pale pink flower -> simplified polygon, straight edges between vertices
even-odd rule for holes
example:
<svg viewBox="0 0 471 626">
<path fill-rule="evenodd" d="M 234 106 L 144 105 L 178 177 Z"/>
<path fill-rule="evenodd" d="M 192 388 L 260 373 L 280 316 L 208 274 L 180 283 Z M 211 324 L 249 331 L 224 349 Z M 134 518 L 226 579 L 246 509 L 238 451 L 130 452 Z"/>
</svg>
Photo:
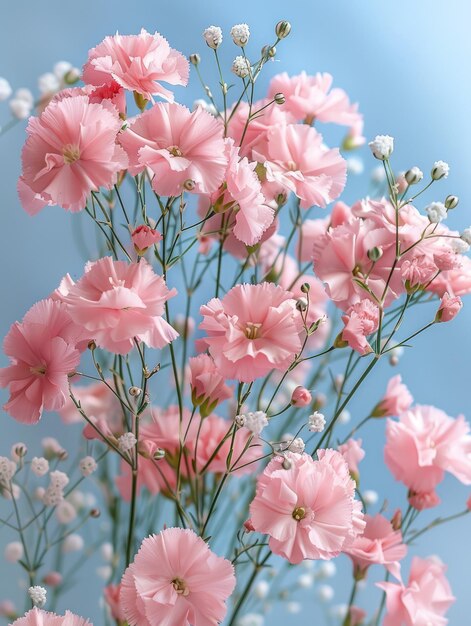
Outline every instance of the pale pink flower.
<svg viewBox="0 0 471 626">
<path fill-rule="evenodd" d="M 408 501 L 411 506 L 417 510 L 420 511 L 432 508 L 434 508 L 439 505 L 441 501 L 437 493 L 433 490 L 426 492 L 415 492 L 409 489 L 408 496 Z"/>
<path fill-rule="evenodd" d="M 344 328 L 341 333 L 342 341 L 347 342 L 350 347 L 362 355 L 372 352 L 373 350 L 366 338 L 378 329 L 379 321 L 379 307 L 370 300 L 364 299 L 350 307 L 342 318 L 344 324 Z"/>
<path fill-rule="evenodd" d="M 199 309 L 204 318 L 200 328 L 208 333 L 201 341 L 208 349 L 222 375 L 227 379 L 235 379 L 245 382 L 250 382 L 269 373 L 273 369 L 285 370 L 293 361 L 295 354 L 299 353 L 301 346 L 299 335 L 301 328 L 301 318 L 291 293 L 271 283 L 265 282 L 257 285 L 241 284 L 231 289 L 222 299 L 214 298 Z"/>
<path fill-rule="evenodd" d="M 383 626 L 446 626 L 448 620 L 443 616 L 455 600 L 452 594 L 450 586 L 445 576 L 446 566 L 439 562 L 434 558 L 422 559 L 418 557 L 414 557 L 411 565 L 409 579 L 407 585 L 387 582 L 377 583 L 377 586 L 384 590 L 386 594 L 386 604 L 387 612 L 383 622 Z"/>
<path fill-rule="evenodd" d="M 448 296 L 450 294 L 446 293 L 442 296 L 439 308 L 436 315 L 436 321 L 441 322 L 447 322 L 453 320 L 457 316 L 461 309 L 463 305 L 461 298 L 458 296 L 454 297 Z"/>
<path fill-rule="evenodd" d="M 9 387 L 10 397 L 3 409 L 18 421 L 31 424 L 39 421 L 43 411 L 56 411 L 64 407 L 68 394 L 68 375 L 74 371 L 80 360 L 80 354 L 76 347 L 82 330 L 75 325 L 63 304 L 47 299 L 37 303 L 28 311 L 21 323 L 17 322 L 12 325 L 4 340 L 3 349 L 10 359 L 10 365 L 0 370 L 0 387 Z"/>
<path fill-rule="evenodd" d="M 350 626 L 362 626 L 367 615 L 366 611 L 358 606 L 352 605 L 349 610 Z"/>
<path fill-rule="evenodd" d="M 56 587 L 61 584 L 63 580 L 63 576 L 57 571 L 50 571 L 43 577 L 43 581 L 47 586 L 52 587 Z"/>
<path fill-rule="evenodd" d="M 227 163 L 222 124 L 200 106 L 192 112 L 182 105 L 174 103 L 157 103 L 151 109 L 136 117 L 120 135 L 119 140 L 128 155 L 130 164 L 129 171 L 133 176 L 148 167 L 153 174 L 152 185 L 156 193 L 165 196 L 177 196 L 186 191 L 202 194 L 209 194 L 215 192 L 224 180 Z"/>
<path fill-rule="evenodd" d="M 22 151 L 23 170 L 19 186 L 20 198 L 26 211 L 32 215 L 38 212 L 41 206 L 57 204 L 70 211 L 79 211 L 85 207 L 89 194 L 101 187 L 111 188 L 116 182 L 118 173 L 127 167 L 127 158 L 122 148 L 116 144 L 116 138 L 122 124 L 115 109 L 90 102 L 88 96 L 74 96 L 51 102 L 39 118 L 31 118 L 27 129 L 28 137 Z"/>
<path fill-rule="evenodd" d="M 252 111 L 259 111 L 261 112 L 247 123 L 251 111 L 247 102 L 242 101 L 237 108 L 234 114 L 230 111 L 229 115 L 232 115 L 228 125 L 228 135 L 234 139 L 236 145 L 240 145 L 240 153 L 244 156 L 248 156 L 252 161 L 251 151 L 252 147 L 264 137 L 269 130 L 276 126 L 285 125 L 296 121 L 293 115 L 288 112 L 286 106 L 274 104 L 269 105 L 269 98 L 255 101 L 252 106 Z"/>
<path fill-rule="evenodd" d="M 249 162 L 246 157 L 240 158 L 239 151 L 232 139 L 225 139 L 225 152 L 228 163 L 223 186 L 210 196 L 210 204 L 216 212 L 224 214 L 226 229 L 232 226 L 231 230 L 235 237 L 246 245 L 253 245 L 260 241 L 263 234 L 274 221 L 274 211 L 267 203 L 261 191 L 261 184 L 255 173 L 256 162 Z"/>
<path fill-rule="evenodd" d="M 313 128 L 306 125 L 291 124 L 273 127 L 254 147 L 252 153 L 252 158 L 264 164 L 266 171 L 266 179 L 275 195 L 283 191 L 294 192 L 299 199 L 301 208 L 308 208 L 314 205 L 324 208 L 329 203 L 338 197 L 343 190 L 346 180 L 346 163 L 337 149 L 328 149 L 323 144 L 322 135 Z"/>
<path fill-rule="evenodd" d="M 298 407 L 303 407 L 307 406 L 311 403 L 312 399 L 312 395 L 309 390 L 302 386 L 298 385 L 293 391 L 291 397 L 291 405 Z"/>
<path fill-rule="evenodd" d="M 106 604 L 110 610 L 111 616 L 114 620 L 125 623 L 126 617 L 122 608 L 120 604 L 120 598 L 121 584 L 109 584 L 104 588 L 103 593 Z"/>
<path fill-rule="evenodd" d="M 226 613 L 225 602 L 231 594 L 235 586 L 235 579 L 233 567 L 229 561 L 214 554 L 206 543 L 191 530 L 178 528 L 169 528 L 156 535 L 152 535 L 144 540 L 133 562 L 124 573 L 121 586 L 121 606 L 130 626 L 150 626 L 158 624 L 169 626 L 216 626 L 223 620 Z"/>
<path fill-rule="evenodd" d="M 401 273 L 402 277 L 406 283 L 406 288 L 414 288 L 427 285 L 434 277 L 437 273 L 437 268 L 434 263 L 430 263 L 425 255 L 418 255 L 404 260 L 401 265 Z"/>
<path fill-rule="evenodd" d="M 135 338 L 154 348 L 162 348 L 175 339 L 179 335 L 163 318 L 165 301 L 177 294 L 175 289 L 169 290 L 163 278 L 155 273 L 150 265 L 144 259 L 139 263 L 129 263 L 122 261 L 115 261 L 110 257 L 105 257 L 95 262 L 88 264 L 84 275 L 78 282 L 71 286 L 67 294 L 62 297 L 74 322 L 83 326 L 98 346 L 117 354 L 127 354 L 133 347 Z"/>
<path fill-rule="evenodd" d="M 166 39 L 156 32 L 153 35 L 142 29 L 139 35 L 131 35 L 125 36 L 118 34 L 106 37 L 99 45 L 89 51 L 88 60 L 83 69 L 83 82 L 98 86 L 116 83 L 128 90 L 137 92 L 150 101 L 155 94 L 173 102 L 173 93 L 160 85 L 161 81 L 174 85 L 186 85 L 189 77 L 189 65 L 187 59 L 179 52 L 171 48 Z"/>
<path fill-rule="evenodd" d="M 413 398 L 408 388 L 402 381 L 401 375 L 396 375 L 390 379 L 387 385 L 386 391 L 382 399 L 374 409 L 371 414 L 375 417 L 398 416 L 400 415 L 409 409 L 413 401 Z"/>
<path fill-rule="evenodd" d="M 132 231 L 131 237 L 136 253 L 141 256 L 146 252 L 149 247 L 161 241 L 163 236 L 156 230 L 144 224 L 141 224 Z"/>
<path fill-rule="evenodd" d="M 395 256 L 395 235 L 388 228 L 378 227 L 374 219 L 354 218 L 330 230 L 314 244 L 313 258 L 314 262 L 314 274 L 325 283 L 327 292 L 337 307 L 345 310 L 357 302 L 368 297 L 368 293 L 358 284 L 358 280 L 364 282 L 377 298 L 381 299 L 389 278 L 389 287 L 386 293 L 385 302 L 387 306 L 403 292 L 403 284 L 399 269 L 393 267 Z M 374 248 L 379 248 L 382 252 L 381 258 L 373 264 L 367 253 Z"/>
<path fill-rule="evenodd" d="M 283 459 L 275 456 L 258 479 L 255 497 L 250 506 L 250 517 L 256 531 L 269 535 L 269 545 L 274 553 L 282 556 L 295 565 L 305 559 L 330 559 L 336 556 L 349 545 L 354 538 L 363 531 L 364 524 L 360 503 L 354 499 L 355 483 L 350 477 L 348 467 L 341 454 L 332 450 L 320 450 L 318 454 L 319 460 L 315 461 L 308 454 L 285 453 L 290 465 L 289 469 L 283 468 Z"/>
<path fill-rule="evenodd" d="M 204 353 L 189 359 L 190 377 L 193 404 L 200 406 L 200 413 L 207 415 L 213 411 L 218 404 L 232 397 L 233 391 L 229 386 L 225 384 L 225 380 L 216 366 L 211 356 Z"/>
<path fill-rule="evenodd" d="M 106 384 L 98 382 L 87 386 L 81 385 L 71 384 L 70 388 L 74 396 L 80 403 L 82 408 L 87 416 L 92 420 L 96 420 L 109 422 L 112 431 L 116 425 L 121 426 L 122 410 L 119 400 Z M 84 421 L 77 408 L 69 396 L 63 408 L 58 411 L 64 423 L 68 424 L 80 422 Z M 111 379 L 106 382 L 112 386 L 113 382 Z"/>
<path fill-rule="evenodd" d="M 415 492 L 424 493 L 431 492 L 442 481 L 445 471 L 449 472 L 465 484 L 471 484 L 471 440 L 469 423 L 461 416 L 455 418 L 449 417 L 446 413 L 432 406 L 422 406 L 418 405 L 401 415 L 398 422 L 388 418 L 386 429 L 385 461 L 395 478 Z"/>
<path fill-rule="evenodd" d="M 368 568 L 374 564 L 384 565 L 397 579 L 400 575 L 400 567 L 399 563 L 405 556 L 407 552 L 407 546 L 402 541 L 402 534 L 400 530 L 394 530 L 390 521 L 382 515 L 378 514 L 374 516 L 365 515 L 366 525 L 362 535 L 355 538 L 353 542 L 344 552 L 352 559 L 356 578 L 365 576 Z"/>
<path fill-rule="evenodd" d="M 304 221 L 299 230 L 299 235 L 296 248 L 296 258 L 300 261 L 307 262 L 312 260 L 314 247 L 314 243 L 317 241 L 326 233 L 330 223 L 330 217 L 319 219 L 309 219 Z"/>
<path fill-rule="evenodd" d="M 357 439 L 350 438 L 345 443 L 338 446 L 338 450 L 344 458 L 348 466 L 350 473 L 355 475 L 359 475 L 358 463 L 362 461 L 365 456 L 365 452 L 362 447 L 362 439 Z"/>
<path fill-rule="evenodd" d="M 459 266 L 449 270 L 441 272 L 428 287 L 428 291 L 432 291 L 441 297 L 446 293 L 455 296 L 462 296 L 471 293 L 471 258 L 460 255 L 456 255 L 459 259 Z"/>
<path fill-rule="evenodd" d="M 259 440 L 255 437 L 249 442 L 251 432 L 245 428 L 238 428 L 232 441 L 232 436 L 227 437 L 232 423 L 215 415 L 211 415 L 203 420 L 197 444 L 194 442 L 192 447 L 196 447 L 197 468 L 200 473 L 207 464 L 210 458 L 214 457 L 205 471 L 222 474 L 227 471 L 227 462 L 232 448 L 232 454 L 229 467 L 232 468 L 232 473 L 237 475 L 253 473 L 256 467 L 256 463 L 261 457 L 263 453 Z"/>
<path fill-rule="evenodd" d="M 314 121 L 331 122 L 350 127 L 351 131 L 351 136 L 355 138 L 355 146 L 361 145 L 366 140 L 361 136 L 362 122 L 362 116 L 358 111 L 358 104 L 351 104 L 347 95 L 344 90 L 338 88 L 330 89 L 334 78 L 328 73 L 318 73 L 314 76 L 309 76 L 304 72 L 295 76 L 290 76 L 285 72 L 274 76 L 269 84 L 268 96 L 273 98 L 276 93 L 283 93 L 286 101 L 286 109 L 298 120 L 304 120 L 310 124 Z"/>
<path fill-rule="evenodd" d="M 68 611 L 66 611 L 64 616 L 49 612 L 35 607 L 29 611 L 23 616 L 17 619 L 11 623 L 11 626 L 93 626 L 88 620 L 78 616 Z"/>
</svg>

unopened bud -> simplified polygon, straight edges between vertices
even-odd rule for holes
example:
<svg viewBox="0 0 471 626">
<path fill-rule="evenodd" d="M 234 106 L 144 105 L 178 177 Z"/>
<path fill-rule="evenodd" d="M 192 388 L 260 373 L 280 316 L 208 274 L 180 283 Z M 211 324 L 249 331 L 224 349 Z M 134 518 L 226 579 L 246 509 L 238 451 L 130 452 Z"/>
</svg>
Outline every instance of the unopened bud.
<svg viewBox="0 0 471 626">
<path fill-rule="evenodd" d="M 276 93 L 274 97 L 274 102 L 279 105 L 283 105 L 284 104 L 286 100 L 284 94 L 282 93 Z"/>
<path fill-rule="evenodd" d="M 404 176 L 405 179 L 408 184 L 409 185 L 413 185 L 418 183 L 422 180 L 423 176 L 423 172 L 417 167 L 415 166 L 406 171 L 406 172 Z"/>
<path fill-rule="evenodd" d="M 140 110 L 141 112 L 144 111 L 147 105 L 148 101 L 142 94 L 136 91 L 134 91 L 134 99 L 137 106 Z"/>
<path fill-rule="evenodd" d="M 93 340 L 88 343 L 88 349 L 92 351 L 93 352 L 96 348 L 96 344 Z"/>
<path fill-rule="evenodd" d="M 452 195 L 448 195 L 445 200 L 445 207 L 449 210 L 456 208 L 459 202 L 459 198 L 456 196 Z"/>
<path fill-rule="evenodd" d="M 301 292 L 306 294 L 309 293 L 310 289 L 310 287 L 309 283 L 306 282 L 301 285 Z"/>
<path fill-rule="evenodd" d="M 100 509 L 96 508 L 92 508 L 89 513 L 90 517 L 95 518 L 96 518 L 100 517 L 101 513 Z"/>
<path fill-rule="evenodd" d="M 287 37 L 290 33 L 291 29 L 291 25 L 289 21 L 282 20 L 277 23 L 275 29 L 275 33 L 279 39 L 283 39 Z"/>
<path fill-rule="evenodd" d="M 432 180 L 439 180 L 443 178 L 447 178 L 450 170 L 448 163 L 442 161 L 438 161 L 434 163 L 431 173 Z"/>
<path fill-rule="evenodd" d="M 129 388 L 129 394 L 133 397 L 137 397 L 142 393 L 142 389 L 136 386 L 133 386 Z"/>
<path fill-rule="evenodd" d="M 402 523 L 402 513 L 400 509 L 397 509 L 394 514 L 391 520 L 391 524 L 394 530 L 396 531 L 401 529 Z"/>
<path fill-rule="evenodd" d="M 154 460 L 158 461 L 164 458 L 166 453 L 164 452 L 166 451 L 160 448 L 156 448 L 153 455 Z"/>
<path fill-rule="evenodd" d="M 307 310 L 308 306 L 308 302 L 306 298 L 299 298 L 296 303 L 296 307 L 298 311 L 302 312 Z"/>
<path fill-rule="evenodd" d="M 378 247 L 371 248 L 373 249 L 368 250 L 367 255 L 370 260 L 374 262 L 376 262 L 382 257 L 383 253 L 383 252 L 382 248 Z"/>
<path fill-rule="evenodd" d="M 195 66 L 199 65 L 201 58 L 200 60 L 200 55 L 196 53 L 192 54 L 191 54 L 189 58 L 191 64 Z"/>
<path fill-rule="evenodd" d="M 194 190 L 196 185 L 194 180 L 190 179 L 186 179 L 183 185 L 186 190 L 188 191 L 192 191 Z"/>
<path fill-rule="evenodd" d="M 282 465 L 283 469 L 287 470 L 291 469 L 292 465 L 292 463 L 290 459 L 286 457 L 283 460 Z"/>
</svg>

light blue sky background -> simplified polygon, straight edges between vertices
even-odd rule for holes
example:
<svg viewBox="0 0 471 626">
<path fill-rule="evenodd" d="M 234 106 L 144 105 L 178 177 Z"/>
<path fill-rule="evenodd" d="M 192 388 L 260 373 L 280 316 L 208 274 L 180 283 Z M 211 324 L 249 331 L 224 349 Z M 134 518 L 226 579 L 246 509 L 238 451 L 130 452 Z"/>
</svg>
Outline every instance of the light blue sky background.
<svg viewBox="0 0 471 626">
<path fill-rule="evenodd" d="M 471 120 L 470 38 L 471 4 L 465 0 L 450 0 L 446 3 L 403 0 L 387 3 L 380 0 L 280 1 L 248 1 L 144 0 L 134 3 L 98 0 L 29 2 L 3 2 L 0 25 L 0 75 L 9 79 L 14 87 L 34 86 L 38 75 L 49 70 L 57 60 L 66 59 L 80 67 L 89 49 L 109 33 L 136 33 L 141 27 L 162 32 L 174 47 L 187 54 L 199 50 L 208 58 L 200 33 L 210 23 L 221 25 L 227 33 L 232 24 L 247 20 L 253 33 L 251 45 L 257 50 L 272 38 L 273 24 L 281 18 L 289 19 L 293 26 L 292 35 L 280 46 L 276 62 L 266 73 L 265 82 L 275 71 L 330 71 L 337 85 L 345 88 L 364 113 L 367 137 L 384 132 L 396 137 L 395 166 L 399 170 L 416 164 L 427 172 L 432 162 L 440 158 L 451 163 L 451 174 L 438 190 L 440 200 L 449 192 L 459 195 L 462 202 L 449 221 L 459 229 L 470 224 Z M 81 273 L 82 261 L 74 250 L 73 228 L 77 223 L 61 210 L 49 208 L 33 219 L 24 214 L 16 197 L 16 181 L 20 168 L 19 153 L 25 135 L 22 123 L 0 141 L 0 238 L 2 303 L 0 310 L 0 335 L 4 336 L 13 320 L 21 318 L 30 305 L 54 289 L 64 272 Z M 407 353 L 398 368 L 418 402 L 438 405 L 452 415 L 463 412 L 471 419 L 469 396 L 470 372 L 469 366 L 471 307 L 468 301 L 460 317 L 454 323 L 437 328 L 415 342 L 415 349 Z M 439 553 L 449 565 L 449 578 L 458 601 L 450 612 L 451 625 L 468 625 L 471 606 L 469 583 L 471 572 L 469 539 L 470 519 L 465 519 L 430 533 L 417 545 L 417 554 Z M 393 504 L 398 504 L 405 490 L 396 486 L 381 465 L 384 425 L 379 423 L 366 439 L 367 455 L 363 466 L 364 486 L 387 494 Z M 19 439 L 33 443 L 46 433 L 65 438 L 65 431 L 54 417 L 35 429 L 18 426 L 6 416 L 1 416 L 1 454 L 6 454 L 11 443 Z M 88 593 L 99 584 L 93 574 L 69 595 L 69 607 L 91 618 L 97 615 L 96 599 Z M 379 395 L 392 371 L 384 366 L 351 407 L 355 419 L 360 419 Z M 448 478 L 440 490 L 448 513 L 461 508 L 469 490 Z M 366 192 L 367 180 L 354 179 L 343 197 L 352 201 Z M 185 93 L 179 92 L 180 98 L 188 104 L 201 95 L 195 79 Z M 6 572 L 0 564 L 0 598 L 16 585 L 11 581 L 4 586 Z M 228 65 L 237 51 L 227 39 L 221 55 Z M 362 592 L 358 601 L 368 604 L 378 592 Z M 346 601 L 349 587 L 340 586 L 336 601 Z M 7 105 L 0 103 L 0 124 L 8 119 Z M 274 626 L 287 618 L 281 611 L 279 621 L 273 616 L 268 623 Z M 347 567 L 337 582 L 348 584 Z M 372 165 L 367 150 L 363 151 L 366 164 Z"/>
</svg>

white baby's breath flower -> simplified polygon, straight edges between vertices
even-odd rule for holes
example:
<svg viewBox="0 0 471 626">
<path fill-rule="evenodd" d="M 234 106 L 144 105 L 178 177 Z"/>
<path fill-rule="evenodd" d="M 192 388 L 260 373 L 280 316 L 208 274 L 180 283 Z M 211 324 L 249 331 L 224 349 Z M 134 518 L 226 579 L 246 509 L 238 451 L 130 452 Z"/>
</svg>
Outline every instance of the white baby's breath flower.
<svg viewBox="0 0 471 626">
<path fill-rule="evenodd" d="M 332 578 L 336 573 L 337 569 L 335 564 L 331 561 L 325 561 L 319 564 L 317 571 L 317 577 L 321 579 Z"/>
<path fill-rule="evenodd" d="M 1 77 L 0 78 L 0 101 L 4 101 L 10 97 L 12 93 L 12 89 L 9 83 L 5 78 Z"/>
<path fill-rule="evenodd" d="M 465 254 L 470 249 L 470 245 L 467 242 L 460 238 L 456 237 L 457 238 L 453 238 L 449 239 L 449 244 L 453 251 L 457 254 Z"/>
<path fill-rule="evenodd" d="M 440 160 L 435 162 L 432 168 L 431 174 L 432 180 L 439 180 L 442 178 L 447 178 L 449 174 L 450 168 L 446 162 Z"/>
<path fill-rule="evenodd" d="M 61 87 L 61 83 L 58 77 L 53 73 L 49 72 L 39 76 L 38 81 L 38 87 L 39 91 L 42 95 L 53 94 L 59 91 Z"/>
<path fill-rule="evenodd" d="M 319 600 L 324 603 L 330 602 L 333 598 L 334 596 L 334 589 L 329 585 L 327 585 L 323 584 L 325 585 L 320 585 L 316 590 L 316 594 Z"/>
<path fill-rule="evenodd" d="M 236 45 L 241 47 L 245 46 L 248 42 L 250 35 L 249 25 L 243 23 L 239 24 L 233 26 L 230 31 L 232 39 Z"/>
<path fill-rule="evenodd" d="M 460 237 L 466 244 L 471 245 L 471 227 L 468 227 L 461 232 Z"/>
<path fill-rule="evenodd" d="M 67 536 L 64 540 L 62 544 L 62 552 L 67 553 L 81 551 L 84 546 L 84 541 L 81 535 L 74 533 Z"/>
<path fill-rule="evenodd" d="M 5 484 L 3 485 L 8 485 L 10 481 L 14 475 L 16 471 L 17 467 L 16 463 L 7 457 L 2 456 L 0 459 L 0 483 Z"/>
<path fill-rule="evenodd" d="M 368 144 L 375 158 L 382 160 L 388 159 L 391 155 L 393 151 L 394 147 L 394 138 L 388 135 L 378 135 Z"/>
<path fill-rule="evenodd" d="M 135 435 L 131 432 L 127 432 L 120 436 L 118 440 L 118 446 L 120 451 L 124 453 L 128 452 L 133 449 L 137 442 Z"/>
<path fill-rule="evenodd" d="M 31 470 L 36 476 L 40 477 L 46 475 L 49 470 L 49 462 L 43 457 L 34 457 L 31 461 Z"/>
<path fill-rule="evenodd" d="M 294 453 L 302 454 L 304 451 L 305 447 L 305 443 L 301 437 L 299 437 L 287 442 L 289 443 L 288 450 Z"/>
<path fill-rule="evenodd" d="M 269 593 L 270 587 L 269 583 L 265 580 L 262 580 L 255 584 L 253 591 L 255 596 L 259 599 L 265 599 Z"/>
<path fill-rule="evenodd" d="M 351 157 L 346 160 L 347 164 L 347 171 L 352 174 L 355 175 L 360 175 L 362 174 L 364 170 L 364 166 L 363 162 L 360 158 L 356 157 Z"/>
<path fill-rule="evenodd" d="M 16 98 L 12 98 L 9 102 L 10 109 L 12 114 L 16 119 L 23 120 L 29 117 L 32 111 L 32 107 L 29 103 L 24 100 Z"/>
<path fill-rule="evenodd" d="M 404 176 L 405 176 L 406 182 L 410 185 L 418 184 L 423 178 L 423 172 L 416 166 L 414 166 L 407 171 L 406 172 Z"/>
<path fill-rule="evenodd" d="M 264 626 L 265 621 L 263 615 L 259 614 L 252 613 L 244 615 L 237 620 L 237 626 Z"/>
<path fill-rule="evenodd" d="M 268 424 L 268 419 L 266 414 L 262 411 L 256 411 L 254 412 L 248 412 L 244 414 L 236 415 L 235 420 L 236 424 L 240 427 L 245 427 L 255 435 L 260 435 L 263 430 Z"/>
<path fill-rule="evenodd" d="M 4 555 L 5 560 L 11 563 L 15 563 L 22 559 L 24 552 L 22 543 L 19 541 L 14 541 L 9 543 L 5 546 Z"/>
<path fill-rule="evenodd" d="M 28 594 L 34 606 L 41 608 L 45 605 L 47 598 L 47 592 L 45 588 L 40 586 L 32 586 L 28 588 Z"/>
<path fill-rule="evenodd" d="M 241 78 L 245 78 L 250 75 L 251 70 L 251 66 L 249 60 L 245 57 L 239 54 L 234 60 L 232 66 L 232 72 L 236 75 Z"/>
<path fill-rule="evenodd" d="M 291 602 L 287 602 L 286 607 L 287 612 L 291 614 L 297 614 L 301 612 L 302 606 L 299 602 L 293 601 L 289 601 Z"/>
<path fill-rule="evenodd" d="M 92 456 L 87 456 L 80 460 L 79 464 L 79 468 L 82 475 L 86 477 L 90 475 L 96 471 L 98 466 L 95 460 Z"/>
<path fill-rule="evenodd" d="M 62 81 L 67 73 L 74 69 L 71 63 L 67 61 L 59 61 L 54 65 L 53 70 L 54 74 L 59 81 Z"/>
<path fill-rule="evenodd" d="M 444 220 L 447 216 L 447 211 L 445 205 L 441 202 L 432 202 L 424 209 L 431 223 L 439 223 Z"/>
<path fill-rule="evenodd" d="M 59 503 L 55 510 L 55 514 L 57 519 L 60 524 L 68 524 L 74 520 L 77 516 L 77 512 L 74 506 L 69 502 L 65 500 Z"/>
<path fill-rule="evenodd" d="M 309 417 L 308 424 L 308 428 L 310 432 L 321 432 L 324 430 L 326 422 L 325 418 L 323 414 L 317 411 L 316 411 L 311 415 Z"/>
<path fill-rule="evenodd" d="M 363 494 L 363 499 L 366 505 L 373 505 L 377 503 L 379 498 L 378 494 L 376 491 L 372 490 L 365 490 Z"/>
<path fill-rule="evenodd" d="M 203 31 L 203 36 L 208 46 L 213 49 L 217 49 L 221 45 L 223 38 L 222 29 L 218 26 L 211 25 Z"/>
</svg>

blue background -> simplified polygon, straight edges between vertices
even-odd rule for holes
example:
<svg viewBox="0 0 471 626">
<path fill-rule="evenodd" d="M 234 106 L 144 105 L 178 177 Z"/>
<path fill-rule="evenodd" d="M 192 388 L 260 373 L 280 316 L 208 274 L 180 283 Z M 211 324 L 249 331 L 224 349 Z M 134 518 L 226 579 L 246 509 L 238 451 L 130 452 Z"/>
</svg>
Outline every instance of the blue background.
<svg viewBox="0 0 471 626">
<path fill-rule="evenodd" d="M 403 0 L 387 3 L 377 0 L 333 0 L 329 2 L 272 0 L 231 2 L 175 0 L 171 2 L 141 0 L 136 3 L 97 0 L 32 2 L 18 1 L 2 4 L 0 47 L 0 75 L 9 79 L 14 88 L 35 86 L 38 75 L 50 70 L 55 62 L 64 58 L 81 67 L 89 48 L 116 31 L 135 34 L 142 27 L 163 33 L 174 47 L 186 54 L 200 50 L 205 60 L 210 58 L 200 34 L 208 24 L 220 24 L 227 35 L 221 54 L 227 67 L 236 53 L 227 33 L 234 23 L 248 22 L 252 32 L 251 46 L 256 52 L 272 39 L 274 23 L 283 18 L 292 21 L 292 35 L 279 46 L 277 60 L 262 77 L 260 91 L 274 72 L 327 71 L 333 74 L 336 85 L 344 88 L 364 112 L 366 137 L 385 132 L 396 137 L 394 163 L 397 170 L 419 165 L 426 173 L 435 159 L 449 161 L 452 173 L 435 192 L 440 200 L 448 193 L 458 194 L 462 202 L 449 220 L 453 227 L 462 228 L 470 224 L 471 120 L 470 38 L 471 6 L 466 0 L 450 0 L 446 3 Z M 52 291 L 65 271 L 78 276 L 84 264 L 75 250 L 74 230 L 79 222 L 58 208 L 48 208 L 32 220 L 21 208 L 16 197 L 16 181 L 20 168 L 19 154 L 24 138 L 24 124 L 20 124 L 0 140 L 1 184 L 0 236 L 0 282 L 1 286 L 0 335 L 5 335 L 12 321 L 21 318 L 30 305 Z M 469 403 L 469 365 L 471 308 L 466 301 L 464 310 L 455 322 L 435 329 L 415 341 L 415 348 L 403 356 L 398 369 L 418 402 L 435 405 L 454 415 L 463 412 L 471 418 Z M 449 565 L 448 574 L 457 602 L 449 612 L 451 625 L 468 625 L 471 606 L 469 587 L 471 568 L 469 536 L 470 518 L 436 529 L 419 541 L 415 552 L 423 557 L 438 552 Z M 382 462 L 384 423 L 377 423 L 365 439 L 367 455 L 362 467 L 363 487 L 386 493 L 392 505 L 403 503 L 404 488 L 394 484 Z M 11 443 L 20 439 L 32 444 L 47 433 L 58 437 L 65 444 L 70 434 L 51 415 L 37 428 L 24 428 L 2 414 L 0 454 L 7 454 Z M 68 607 L 101 623 L 96 597 L 99 580 L 93 572 L 68 595 Z M 381 394 L 387 379 L 397 371 L 383 365 L 350 408 L 354 419 L 360 419 Z M 448 477 L 439 490 L 445 501 L 441 511 L 449 514 L 462 508 L 469 490 Z M 337 589 L 336 602 L 345 602 L 350 589 L 348 564 L 332 583 Z M 365 194 L 369 180 L 351 177 L 344 199 L 350 201 Z M 0 562 L 1 598 L 19 592 L 14 579 L 4 584 L 7 569 Z M 178 91 L 179 99 L 189 104 L 202 93 L 194 76 L 187 91 Z M 359 594 L 359 604 L 375 606 L 379 592 L 373 588 Z M 283 624 L 287 613 L 270 614 L 269 625 Z M 8 105 L 0 102 L 0 124 L 8 120 Z M 361 150 L 367 170 L 374 165 L 366 149 Z"/>
</svg>

